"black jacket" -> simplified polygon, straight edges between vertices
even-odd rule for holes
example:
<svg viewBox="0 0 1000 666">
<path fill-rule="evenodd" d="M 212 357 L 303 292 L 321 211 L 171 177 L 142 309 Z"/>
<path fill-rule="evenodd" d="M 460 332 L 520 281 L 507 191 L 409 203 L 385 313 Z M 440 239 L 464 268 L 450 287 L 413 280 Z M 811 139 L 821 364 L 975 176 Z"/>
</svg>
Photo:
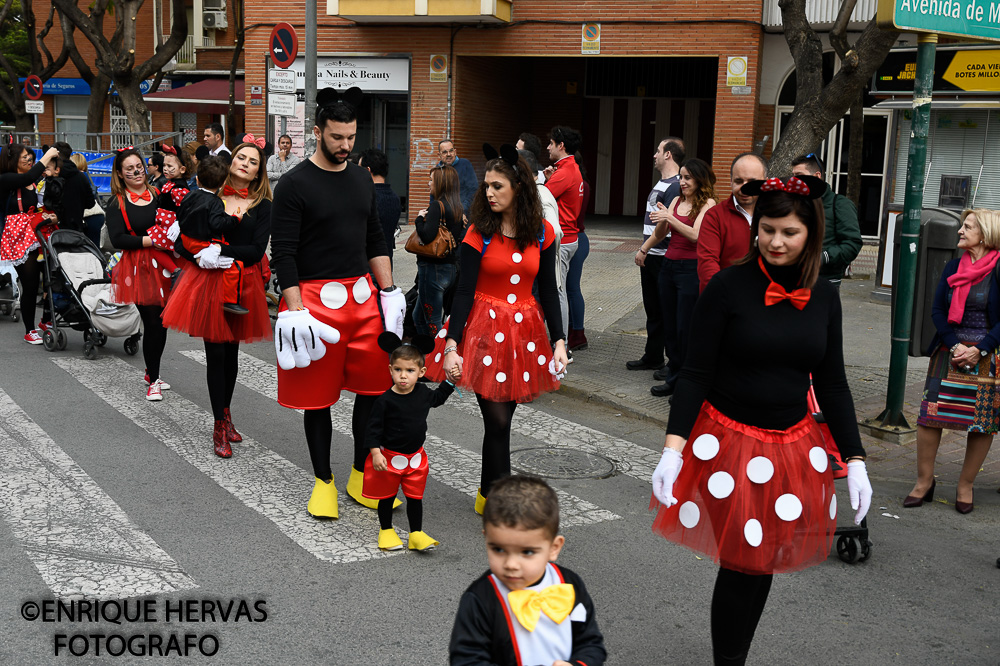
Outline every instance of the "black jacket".
<svg viewBox="0 0 1000 666">
<path fill-rule="evenodd" d="M 490 572 L 488 571 L 468 587 L 461 599 L 452 634 L 449 651 L 451 666 L 519 666 L 506 617 L 504 604 L 490 581 Z M 572 623 L 573 649 L 569 661 L 575 665 L 596 666 L 604 664 L 607 655 L 601 633 L 596 622 L 594 605 L 580 577 L 568 569 L 554 565 L 562 575 L 564 582 L 574 585 L 577 602 L 583 605 L 587 612 L 586 621 Z"/>
<path fill-rule="evenodd" d="M 202 241 L 210 241 L 221 238 L 226 231 L 231 231 L 239 222 L 239 218 L 226 214 L 224 201 L 214 194 L 201 190 L 193 190 L 183 199 L 178 212 L 178 220 L 181 233 L 191 238 Z"/>
<path fill-rule="evenodd" d="M 84 211 L 94 206 L 95 200 L 89 179 L 86 174 L 80 172 L 74 163 L 68 160 L 60 160 L 59 175 L 57 180 L 61 180 L 62 191 L 60 195 L 52 197 L 56 192 L 50 192 L 47 185 L 45 195 L 45 205 L 58 215 L 58 226 L 63 229 L 69 229 L 82 232 L 86 229 L 84 222 Z"/>
</svg>

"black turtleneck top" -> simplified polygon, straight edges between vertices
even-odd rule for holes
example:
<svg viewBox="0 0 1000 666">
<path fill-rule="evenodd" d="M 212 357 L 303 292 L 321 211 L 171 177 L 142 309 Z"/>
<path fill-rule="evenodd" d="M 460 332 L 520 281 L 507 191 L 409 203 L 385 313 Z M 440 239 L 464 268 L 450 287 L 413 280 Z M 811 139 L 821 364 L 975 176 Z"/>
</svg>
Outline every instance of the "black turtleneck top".
<svg viewBox="0 0 1000 666">
<path fill-rule="evenodd" d="M 712 278 L 697 301 L 691 324 L 690 344 L 674 398 L 666 433 L 688 438 L 704 399 L 732 420 L 765 429 L 788 429 L 808 415 L 807 394 L 812 373 L 817 400 L 843 457 L 865 454 L 857 427 L 854 405 L 845 374 L 842 343 L 842 312 L 838 293 L 827 280 L 818 279 L 807 305 L 800 312 L 788 300 L 766 307 L 763 295 L 770 282 L 755 262 L 725 268 Z M 766 266 L 772 278 L 789 291 L 798 287 L 799 267 Z"/>
</svg>

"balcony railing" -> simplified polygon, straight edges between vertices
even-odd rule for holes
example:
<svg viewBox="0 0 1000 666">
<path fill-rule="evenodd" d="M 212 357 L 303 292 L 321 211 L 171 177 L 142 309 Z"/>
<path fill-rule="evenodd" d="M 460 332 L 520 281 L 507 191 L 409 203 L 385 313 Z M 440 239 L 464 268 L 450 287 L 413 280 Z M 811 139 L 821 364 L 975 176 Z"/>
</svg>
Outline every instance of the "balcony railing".
<svg viewBox="0 0 1000 666">
<path fill-rule="evenodd" d="M 808 22 L 814 26 L 832 24 L 836 19 L 844 0 L 812 0 L 806 4 L 806 13 Z M 878 3 L 877 0 L 858 0 L 852 13 L 850 23 L 853 30 L 870 21 L 874 15 Z M 778 5 L 778 0 L 764 0 L 763 22 L 766 29 L 773 29 L 782 27 L 782 20 L 781 11 Z"/>
<path fill-rule="evenodd" d="M 327 14 L 340 17 L 360 23 L 406 23 L 435 22 L 474 23 L 487 22 L 494 23 L 511 21 L 512 0 L 327 0 Z"/>
<path fill-rule="evenodd" d="M 174 58 L 178 64 L 188 64 L 193 65 L 195 62 L 194 39 L 194 35 L 188 35 L 182 47 L 179 49 Z M 163 37 L 165 42 L 169 38 L 169 35 Z"/>
</svg>

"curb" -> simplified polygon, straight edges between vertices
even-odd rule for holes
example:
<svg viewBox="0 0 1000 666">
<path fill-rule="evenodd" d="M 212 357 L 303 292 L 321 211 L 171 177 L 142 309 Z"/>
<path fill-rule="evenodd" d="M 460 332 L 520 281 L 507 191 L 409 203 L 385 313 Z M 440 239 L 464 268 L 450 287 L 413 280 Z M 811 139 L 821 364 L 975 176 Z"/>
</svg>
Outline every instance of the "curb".
<svg viewBox="0 0 1000 666">
<path fill-rule="evenodd" d="M 579 388 L 575 387 L 563 382 L 560 387 L 558 394 L 587 403 L 593 403 L 608 407 L 632 418 L 658 424 L 665 428 L 667 424 L 666 418 L 660 418 L 611 398 Z"/>
</svg>

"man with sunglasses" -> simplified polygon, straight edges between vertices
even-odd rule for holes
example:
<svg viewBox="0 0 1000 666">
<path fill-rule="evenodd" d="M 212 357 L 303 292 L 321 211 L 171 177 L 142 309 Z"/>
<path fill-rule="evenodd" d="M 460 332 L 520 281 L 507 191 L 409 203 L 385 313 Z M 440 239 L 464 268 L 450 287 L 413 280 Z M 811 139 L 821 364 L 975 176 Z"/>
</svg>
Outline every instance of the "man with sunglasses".
<svg viewBox="0 0 1000 666">
<path fill-rule="evenodd" d="M 860 229 L 857 210 L 852 201 L 845 196 L 836 193 L 828 186 L 822 197 L 825 215 L 825 231 L 820 276 L 831 282 L 839 291 L 842 278 L 847 268 L 859 254 L 863 244 Z M 792 163 L 792 176 L 806 175 L 823 179 L 823 164 L 815 153 L 797 157 Z"/>
</svg>

